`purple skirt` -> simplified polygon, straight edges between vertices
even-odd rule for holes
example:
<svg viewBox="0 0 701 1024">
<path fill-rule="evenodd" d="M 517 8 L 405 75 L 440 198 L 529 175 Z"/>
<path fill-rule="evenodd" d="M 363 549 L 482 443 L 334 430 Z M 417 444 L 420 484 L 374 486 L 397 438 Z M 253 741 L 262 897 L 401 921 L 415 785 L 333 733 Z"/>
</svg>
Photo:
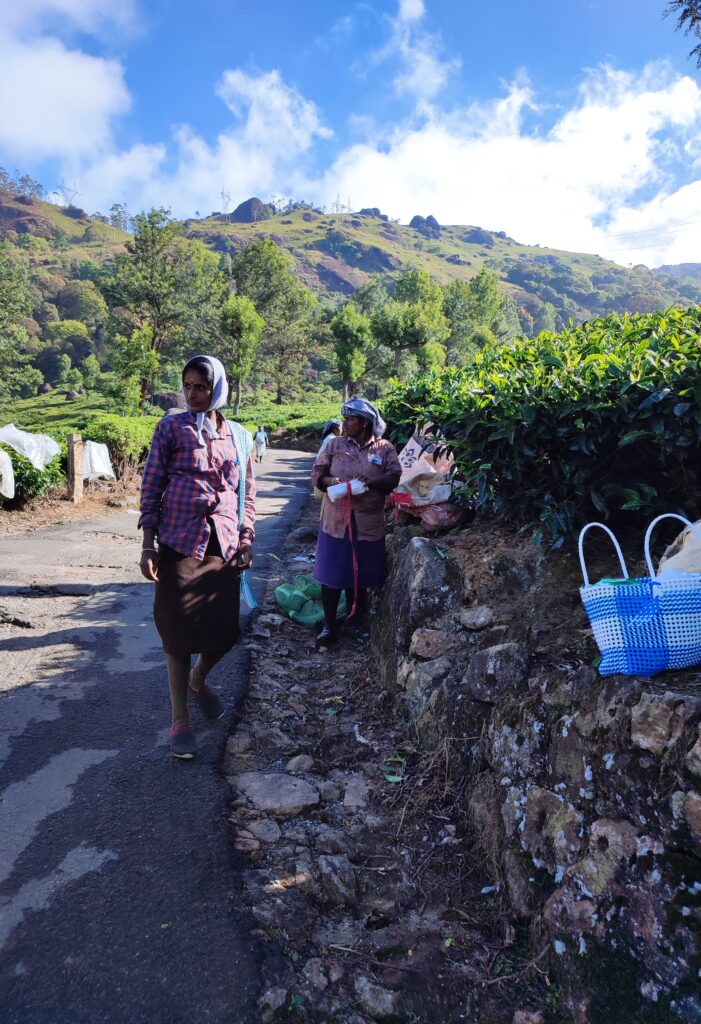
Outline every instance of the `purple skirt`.
<svg viewBox="0 0 701 1024">
<path fill-rule="evenodd" d="M 325 532 L 319 527 L 313 578 L 322 584 L 335 589 L 353 589 L 354 585 L 353 553 L 348 529 L 342 539 L 334 538 Z M 385 580 L 385 571 L 386 561 L 384 537 L 376 541 L 359 541 L 356 536 L 354 541 L 359 573 L 359 589 L 363 590 L 382 586 Z"/>
</svg>

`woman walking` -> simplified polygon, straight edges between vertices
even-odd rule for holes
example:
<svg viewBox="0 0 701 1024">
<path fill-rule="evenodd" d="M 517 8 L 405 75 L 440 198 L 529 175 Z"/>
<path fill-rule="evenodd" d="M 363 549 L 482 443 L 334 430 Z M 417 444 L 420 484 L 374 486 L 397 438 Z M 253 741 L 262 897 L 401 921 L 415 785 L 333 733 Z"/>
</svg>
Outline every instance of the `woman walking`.
<svg viewBox="0 0 701 1024">
<path fill-rule="evenodd" d="M 263 425 L 259 425 L 258 429 L 253 436 L 253 440 L 255 445 L 255 459 L 257 463 L 262 463 L 269 440 L 268 434 L 265 430 Z"/>
<path fill-rule="evenodd" d="M 362 397 L 354 397 L 342 406 L 343 435 L 334 438 L 319 451 L 312 472 L 312 483 L 324 493 L 333 484 L 355 480 L 363 481 L 367 489 L 364 493 L 331 502 L 326 493 L 323 500 L 313 576 L 321 584 L 325 624 L 317 638 L 319 645 L 332 645 L 338 638 L 337 613 L 341 591 L 345 591 L 348 614 L 346 625 L 362 636 L 367 589 L 383 585 L 385 577 L 385 539 L 384 508 L 386 496 L 398 485 L 401 469 L 395 447 L 388 441 L 382 440 L 385 424 L 375 406 Z"/>
<path fill-rule="evenodd" d="M 166 655 L 172 712 L 170 747 L 175 757 L 191 759 L 198 748 L 189 720 L 187 701 L 189 694 L 210 721 L 223 717 L 225 709 L 221 699 L 205 682 L 209 671 L 239 639 L 240 572 L 251 564 L 255 516 L 255 485 L 250 456 L 253 443 L 250 434 L 237 423 L 227 422 L 218 411 L 228 400 L 228 386 L 222 364 L 214 357 L 199 355 L 188 361 L 182 372 L 183 390 L 188 410 L 161 418 L 156 428 L 142 481 L 140 527 L 144 530 L 140 566 L 143 576 L 156 583 L 154 618 Z M 190 656 L 199 655 L 193 667 Z"/>
</svg>

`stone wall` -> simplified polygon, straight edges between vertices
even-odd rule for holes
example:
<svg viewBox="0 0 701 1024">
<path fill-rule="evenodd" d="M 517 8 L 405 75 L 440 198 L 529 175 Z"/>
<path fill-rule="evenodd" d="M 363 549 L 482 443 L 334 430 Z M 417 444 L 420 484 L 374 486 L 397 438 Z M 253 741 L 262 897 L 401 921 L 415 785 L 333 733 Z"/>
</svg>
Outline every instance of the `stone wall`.
<svg viewBox="0 0 701 1024">
<path fill-rule="evenodd" d="M 416 528 L 400 530 L 388 539 L 391 578 L 371 614 L 373 649 L 385 685 L 427 749 L 449 740 L 460 744 L 459 771 L 470 779 L 466 817 L 471 839 L 513 912 L 529 922 L 534 956 L 543 954 L 556 974 L 569 1019 L 580 1024 L 701 1021 L 701 732 L 701 672 L 664 673 L 653 680 L 619 676 L 602 679 L 592 666 L 597 653 L 578 597 L 579 572 L 571 553 L 542 557 L 529 541 L 479 523 L 457 536 L 436 541 L 416 535 Z M 603 549 L 593 573 L 611 571 Z"/>
</svg>

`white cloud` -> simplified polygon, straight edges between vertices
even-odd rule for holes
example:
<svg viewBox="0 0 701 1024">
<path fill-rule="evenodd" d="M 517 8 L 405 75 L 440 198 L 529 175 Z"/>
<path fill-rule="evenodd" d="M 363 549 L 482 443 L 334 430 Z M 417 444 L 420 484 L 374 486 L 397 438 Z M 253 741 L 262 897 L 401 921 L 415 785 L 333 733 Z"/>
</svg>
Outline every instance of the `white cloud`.
<svg viewBox="0 0 701 1024">
<path fill-rule="evenodd" d="M 74 31 L 97 33 L 115 25 L 126 27 L 132 19 L 133 7 L 130 0 L 113 5 L 111 0 L 24 0 L 20 3 L 4 5 L 0 34 L 0 95 L 4 96 L 0 109 L 0 146 L 20 160 L 39 160 L 52 157 L 73 158 L 103 150 L 111 143 L 113 119 L 129 110 L 130 100 L 121 64 L 117 61 L 90 55 L 78 49 L 70 49 L 58 34 L 69 35 Z"/>
<path fill-rule="evenodd" d="M 174 129 L 173 169 L 166 169 L 167 152 L 165 146 L 138 146 L 124 153 L 111 155 L 98 161 L 72 167 L 70 176 L 75 176 L 82 193 L 90 196 L 92 207 L 107 208 L 114 200 L 125 201 L 135 210 L 155 205 L 169 207 L 177 216 L 191 216 L 196 209 L 207 212 L 220 207 L 222 186 L 236 202 L 255 194 L 265 197 L 275 190 L 297 196 L 304 192 L 307 182 L 303 175 L 304 160 L 316 141 L 330 137 L 332 133 L 323 123 L 317 107 L 283 81 L 278 71 L 250 75 L 242 70 L 230 70 L 223 75 L 216 89 L 237 122 L 218 136 L 212 145 L 185 124 Z"/>
<path fill-rule="evenodd" d="M 420 106 L 433 100 L 444 88 L 451 74 L 459 69 L 461 62 L 457 59 L 445 60 L 442 55 L 443 46 L 440 37 L 425 30 L 421 25 L 426 13 L 424 0 L 399 0 L 396 16 L 389 19 L 391 28 L 389 41 L 371 56 L 369 64 L 377 66 L 389 61 L 397 61 L 399 66 L 392 83 L 397 95 L 413 97 Z"/>
<path fill-rule="evenodd" d="M 680 187 L 674 160 L 701 129 L 701 88 L 687 76 L 674 76 L 658 65 L 637 76 L 605 68 L 587 73 L 575 104 L 548 130 L 524 127 L 524 111 L 537 111 L 532 91 L 522 80 L 509 87 L 506 97 L 448 115 L 431 108 L 418 125 L 414 121 L 395 128 L 386 139 L 352 146 L 339 156 L 319 187 L 319 198 L 326 202 L 339 191 L 352 197 L 355 206 L 378 206 L 405 221 L 417 213 L 435 215 L 440 222 L 475 224 L 506 232 L 521 241 L 612 255 L 618 262 L 677 262 L 699 259 L 699 235 L 685 229 L 688 222 L 700 216 L 701 182 Z M 664 234 L 613 240 L 625 230 L 659 228 L 672 214 L 677 228 Z"/>
</svg>

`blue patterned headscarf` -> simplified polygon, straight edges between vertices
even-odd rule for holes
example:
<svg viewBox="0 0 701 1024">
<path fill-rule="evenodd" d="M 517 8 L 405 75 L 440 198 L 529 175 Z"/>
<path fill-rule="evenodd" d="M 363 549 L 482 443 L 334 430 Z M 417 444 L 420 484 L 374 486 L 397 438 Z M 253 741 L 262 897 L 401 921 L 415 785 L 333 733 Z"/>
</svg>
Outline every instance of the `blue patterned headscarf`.
<svg viewBox="0 0 701 1024">
<path fill-rule="evenodd" d="M 385 432 L 386 424 L 382 418 L 379 411 L 375 405 L 366 399 L 360 396 L 353 396 L 349 401 L 343 404 L 341 411 L 343 416 L 355 416 L 368 420 L 372 425 L 372 433 L 374 438 L 381 438 Z"/>
</svg>

